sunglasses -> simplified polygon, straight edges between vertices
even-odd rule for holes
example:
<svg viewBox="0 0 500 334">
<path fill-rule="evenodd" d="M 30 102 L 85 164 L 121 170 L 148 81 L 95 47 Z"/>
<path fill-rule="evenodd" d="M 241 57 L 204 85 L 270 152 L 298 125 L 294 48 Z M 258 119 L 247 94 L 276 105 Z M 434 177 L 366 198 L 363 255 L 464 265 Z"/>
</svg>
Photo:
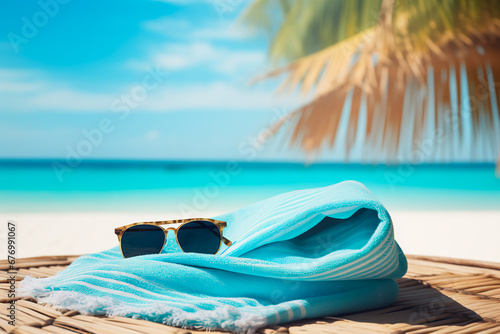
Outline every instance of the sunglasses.
<svg viewBox="0 0 500 334">
<path fill-rule="evenodd" d="M 165 244 L 169 230 L 174 230 L 178 246 L 180 247 L 183 252 L 190 252 L 208 254 L 216 254 L 219 250 L 222 242 L 228 246 L 233 243 L 222 235 L 223 229 L 227 226 L 226 222 L 211 219 L 197 218 L 176 220 L 133 223 L 115 229 L 115 233 L 118 237 L 122 254 L 126 258 L 142 255 L 151 254 L 159 254 L 163 248 Z M 166 229 L 159 225 L 169 225 Z"/>
</svg>

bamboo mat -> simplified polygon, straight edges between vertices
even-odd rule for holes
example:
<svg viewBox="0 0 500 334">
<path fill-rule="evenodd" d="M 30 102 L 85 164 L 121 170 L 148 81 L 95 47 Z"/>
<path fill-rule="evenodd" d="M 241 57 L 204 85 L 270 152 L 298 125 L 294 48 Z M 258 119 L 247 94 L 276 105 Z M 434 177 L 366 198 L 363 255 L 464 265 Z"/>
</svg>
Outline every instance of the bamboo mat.
<svg viewBox="0 0 500 334">
<path fill-rule="evenodd" d="M 500 264 L 444 258 L 416 256 L 408 256 L 409 268 L 407 275 L 398 280 L 400 291 L 398 299 L 389 307 L 372 311 L 318 319 L 306 320 L 262 329 L 260 333 L 295 333 L 299 334 L 320 333 L 389 333 L 395 334 L 408 333 L 418 334 L 433 333 L 437 334 L 454 333 L 458 334 L 473 333 L 500 333 Z M 45 305 L 38 304 L 32 299 L 20 299 L 16 301 L 17 317 L 17 326 L 8 326 L 6 312 L 7 303 L 11 300 L 7 297 L 8 284 L 7 275 L 8 263 L 0 260 L 0 304 L 0 333 L 34 334 L 117 333 L 133 334 L 142 333 L 175 333 L 182 334 L 207 332 L 175 328 L 147 321 L 118 317 L 101 317 L 85 316 L 73 311 L 53 309 Z M 21 259 L 17 259 L 16 266 L 18 270 L 17 280 L 22 280 L 24 276 L 45 277 L 53 275 L 62 270 L 78 256 L 53 256 Z"/>
</svg>

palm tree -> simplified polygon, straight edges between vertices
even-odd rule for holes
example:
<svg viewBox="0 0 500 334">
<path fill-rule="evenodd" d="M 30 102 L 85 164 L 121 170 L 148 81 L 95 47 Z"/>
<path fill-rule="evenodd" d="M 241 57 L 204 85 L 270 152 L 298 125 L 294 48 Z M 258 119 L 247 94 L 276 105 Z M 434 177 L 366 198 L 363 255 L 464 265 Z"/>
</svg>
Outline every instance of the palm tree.
<svg viewBox="0 0 500 334">
<path fill-rule="evenodd" d="M 426 161 L 489 161 L 498 155 L 500 146 L 499 83 L 500 77 L 500 1 L 494 0 L 255 0 L 245 10 L 240 18 L 246 27 L 258 32 L 265 31 L 270 37 L 269 56 L 276 69 L 257 78 L 261 80 L 272 77 L 283 79 L 278 91 L 300 92 L 314 96 L 310 100 L 275 124 L 272 130 L 275 134 L 288 119 L 293 121 L 289 127 L 291 144 L 298 144 L 307 152 L 313 154 L 326 146 L 344 148 L 346 160 L 358 158 L 363 161 L 397 163 L 405 159 L 416 163 Z"/>
</svg>

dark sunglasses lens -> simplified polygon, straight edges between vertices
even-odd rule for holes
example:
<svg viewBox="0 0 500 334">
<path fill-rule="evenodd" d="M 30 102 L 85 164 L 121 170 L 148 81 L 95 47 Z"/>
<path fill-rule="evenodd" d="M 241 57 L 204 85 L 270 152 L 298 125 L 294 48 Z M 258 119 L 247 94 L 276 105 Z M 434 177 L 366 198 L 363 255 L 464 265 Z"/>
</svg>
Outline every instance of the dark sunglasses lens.
<svg viewBox="0 0 500 334">
<path fill-rule="evenodd" d="M 165 233 L 159 226 L 151 225 L 136 225 L 127 229 L 122 236 L 121 241 L 121 247 L 123 255 L 126 258 L 142 255 L 151 254 L 157 254 L 161 252 L 165 241 Z"/>
<path fill-rule="evenodd" d="M 191 252 L 209 254 L 215 254 L 218 250 L 220 246 L 221 237 L 219 229 L 216 225 L 208 221 L 192 221 L 181 226 L 177 232 L 177 239 L 180 246 L 184 252 Z"/>
</svg>

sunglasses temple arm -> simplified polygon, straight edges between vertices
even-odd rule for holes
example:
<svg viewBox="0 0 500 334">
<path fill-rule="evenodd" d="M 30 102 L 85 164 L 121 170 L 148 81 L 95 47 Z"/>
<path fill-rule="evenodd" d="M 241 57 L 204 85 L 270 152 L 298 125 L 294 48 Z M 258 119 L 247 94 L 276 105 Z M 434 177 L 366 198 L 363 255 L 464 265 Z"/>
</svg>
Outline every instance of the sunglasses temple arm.
<svg viewBox="0 0 500 334">
<path fill-rule="evenodd" d="M 232 242 L 223 236 L 221 236 L 222 238 L 222 240 L 224 243 L 225 244 L 228 246 L 231 246 L 232 244 Z"/>
</svg>

